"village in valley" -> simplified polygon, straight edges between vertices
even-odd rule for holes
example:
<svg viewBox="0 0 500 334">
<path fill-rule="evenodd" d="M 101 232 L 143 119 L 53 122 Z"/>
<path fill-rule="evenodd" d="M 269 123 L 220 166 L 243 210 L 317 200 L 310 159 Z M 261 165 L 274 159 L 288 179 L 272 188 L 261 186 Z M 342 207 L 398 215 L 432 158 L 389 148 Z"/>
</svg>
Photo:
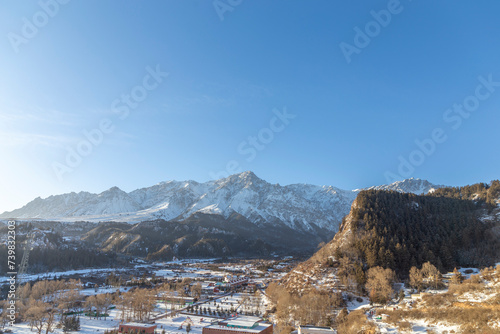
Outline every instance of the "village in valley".
<svg viewBox="0 0 500 334">
<path fill-rule="evenodd" d="M 445 306 L 451 294 L 458 292 L 448 290 L 448 284 L 461 279 L 462 289 L 456 302 L 466 309 L 474 310 L 474 305 L 484 305 L 498 297 L 500 278 L 500 266 L 480 271 L 474 268 L 465 268 L 437 277 L 422 278 L 422 288 L 414 289 L 402 283 L 394 283 L 389 303 L 377 304 L 346 286 L 336 277 L 322 277 L 317 281 L 295 269 L 299 261 L 290 256 L 263 260 L 216 259 L 204 260 L 179 260 L 148 263 L 136 259 L 129 268 L 115 269 L 93 269 L 24 276 L 25 284 L 19 288 L 14 317 L 9 312 L 8 304 L 4 300 L 1 327 L 2 333 L 38 333 L 169 334 L 270 334 L 275 333 L 320 334 L 337 333 L 339 327 L 351 325 L 368 333 L 401 333 L 407 330 L 418 333 L 460 333 L 460 326 L 451 322 L 428 319 L 414 319 L 412 326 L 403 316 L 423 308 Z M 341 298 L 336 305 L 325 310 L 319 301 L 298 300 L 306 310 L 300 315 L 283 300 L 289 298 L 279 294 L 278 281 L 283 282 L 287 279 L 299 283 L 299 288 L 321 290 L 326 287 Z M 1 277 L 2 285 L 8 286 L 7 277 Z M 283 322 L 283 306 L 289 309 Z M 305 319 L 321 326 L 312 326 Z M 303 282 L 296 278 L 302 276 Z"/>
<path fill-rule="evenodd" d="M 265 288 L 272 280 L 281 278 L 295 261 L 290 257 L 273 260 L 243 260 L 236 263 L 224 263 L 219 260 L 175 260 L 165 263 L 147 263 L 137 259 L 130 268 L 117 269 L 98 269 L 80 270 L 25 276 L 25 283 L 19 289 L 14 322 L 10 320 L 7 303 L 3 305 L 2 328 L 3 333 L 64 332 L 95 333 L 195 333 L 211 334 L 222 333 L 221 329 L 258 334 L 271 334 L 273 330 L 268 313 L 269 302 L 265 294 Z M 49 304 L 53 308 L 48 313 L 40 310 Z M 3 285 L 8 286 L 7 277 L 1 279 Z"/>
</svg>

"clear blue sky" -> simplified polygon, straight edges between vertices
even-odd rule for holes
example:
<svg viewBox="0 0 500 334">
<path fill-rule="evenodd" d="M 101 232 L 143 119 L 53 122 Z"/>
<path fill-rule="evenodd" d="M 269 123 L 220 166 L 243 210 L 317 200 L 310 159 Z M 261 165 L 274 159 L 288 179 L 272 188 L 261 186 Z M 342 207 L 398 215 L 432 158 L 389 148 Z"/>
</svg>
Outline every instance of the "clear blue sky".
<svg viewBox="0 0 500 334">
<path fill-rule="evenodd" d="M 54 1 L 42 0 L 45 10 L 38 1 L 1 1 L 0 8 L 0 147 L 1 158 L 0 211 L 18 208 L 35 197 L 83 190 L 97 193 L 116 185 L 126 191 L 172 179 L 206 181 L 225 171 L 251 170 L 273 184 L 308 183 L 351 189 L 387 183 L 386 171 L 398 174 L 399 156 L 408 160 L 417 147 L 415 140 L 429 139 L 434 129 L 443 129 L 430 154 L 413 153 L 414 171 L 398 175 L 423 178 L 437 184 L 462 185 L 499 178 L 500 86 L 481 87 L 480 77 L 500 82 L 500 4 L 496 1 L 390 1 L 314 1 L 220 0 L 216 9 L 212 0 L 146 1 L 70 1 L 55 8 Z M 93 151 L 69 167 L 66 161 L 68 149 L 78 149 Z M 108 133 L 95 137 L 89 149 L 83 131 L 98 129 L 102 121 Z M 467 118 L 447 109 L 466 101 L 472 110 Z M 128 107 L 122 99 L 133 92 L 138 100 Z M 295 117 L 284 122 L 275 116 L 284 110 Z M 355 27 L 371 35 L 369 43 L 358 36 Z M 359 47 L 346 57 L 346 44 L 352 48 Z M 146 77 L 157 69 L 164 74 Z M 384 26 L 375 22 L 374 10 Z"/>
</svg>

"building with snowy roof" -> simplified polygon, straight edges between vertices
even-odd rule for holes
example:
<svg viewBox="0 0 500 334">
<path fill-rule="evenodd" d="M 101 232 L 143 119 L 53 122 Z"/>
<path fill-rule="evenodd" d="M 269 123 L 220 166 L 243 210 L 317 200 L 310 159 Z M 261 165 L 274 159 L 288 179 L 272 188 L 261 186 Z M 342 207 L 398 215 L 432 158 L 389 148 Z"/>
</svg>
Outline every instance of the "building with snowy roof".
<svg viewBox="0 0 500 334">
<path fill-rule="evenodd" d="M 245 333 L 252 334 L 273 334 L 273 324 L 261 322 L 261 319 L 257 317 L 242 316 L 238 316 L 227 319 L 217 321 L 208 326 L 204 327 L 202 330 L 202 334 L 241 334 Z"/>
<path fill-rule="evenodd" d="M 234 287 L 244 285 L 246 285 L 249 281 L 249 279 L 248 278 L 244 276 L 230 275 L 226 275 L 223 281 L 232 287 Z"/>
<path fill-rule="evenodd" d="M 307 326 L 301 326 L 299 325 L 297 329 L 297 330 L 291 332 L 291 334 L 334 334 L 338 332 L 330 327 Z"/>
</svg>

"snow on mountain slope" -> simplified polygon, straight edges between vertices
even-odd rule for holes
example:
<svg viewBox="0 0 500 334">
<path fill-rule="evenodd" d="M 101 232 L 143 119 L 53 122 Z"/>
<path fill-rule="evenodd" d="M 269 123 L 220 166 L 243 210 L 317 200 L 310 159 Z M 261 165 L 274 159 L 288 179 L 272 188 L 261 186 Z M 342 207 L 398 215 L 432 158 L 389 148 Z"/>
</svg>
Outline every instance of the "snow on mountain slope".
<svg viewBox="0 0 500 334">
<path fill-rule="evenodd" d="M 253 172 L 244 172 L 221 179 L 202 183 L 191 181 L 173 181 L 163 182 L 147 188 L 143 188 L 127 193 L 115 187 L 98 194 L 83 192 L 51 196 L 45 199 L 37 198 L 22 208 L 1 214 L 0 218 L 31 219 L 35 218 L 65 221 L 111 221 L 136 222 L 160 218 L 165 220 L 184 219 L 198 212 L 221 215 L 227 218 L 233 213 L 237 213 L 257 224 L 282 222 L 294 229 L 314 230 L 318 228 L 336 232 L 341 219 L 349 212 L 352 203 L 360 190 L 343 190 L 329 186 L 319 186 L 304 184 L 296 184 L 284 186 L 269 183 L 259 178 Z M 389 185 L 376 187 L 374 189 L 387 189 L 419 193 L 427 192 L 435 186 L 426 181 L 418 179 L 410 179 Z"/>
<path fill-rule="evenodd" d="M 411 179 L 406 179 L 402 181 L 397 181 L 388 185 L 374 186 L 367 189 L 384 190 L 391 190 L 406 193 L 413 193 L 418 195 L 422 194 L 426 194 L 435 190 L 435 189 L 444 187 L 446 186 L 440 185 L 434 185 L 426 180 L 422 180 L 418 178 L 409 178 Z"/>
<path fill-rule="evenodd" d="M 116 187 L 110 189 L 99 194 L 93 194 L 86 192 L 74 193 L 52 196 L 45 199 L 37 198 L 22 208 L 9 212 L 5 213 L 1 216 L 19 218 L 43 218 L 84 216 L 89 214 L 98 215 L 114 214 L 124 212 L 132 212 L 140 209 L 138 204 L 125 192 Z"/>
</svg>

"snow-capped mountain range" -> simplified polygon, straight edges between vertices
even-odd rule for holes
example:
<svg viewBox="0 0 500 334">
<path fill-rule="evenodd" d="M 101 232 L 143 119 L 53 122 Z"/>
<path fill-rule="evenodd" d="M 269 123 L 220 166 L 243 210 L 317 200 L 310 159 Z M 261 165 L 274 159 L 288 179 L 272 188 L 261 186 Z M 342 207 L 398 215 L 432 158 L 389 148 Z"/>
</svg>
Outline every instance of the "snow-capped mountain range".
<svg viewBox="0 0 500 334">
<path fill-rule="evenodd" d="M 406 179 L 402 181 L 397 181 L 389 185 L 373 186 L 366 189 L 383 190 L 390 190 L 407 193 L 413 193 L 418 195 L 422 194 L 426 194 L 430 192 L 432 193 L 435 189 L 444 187 L 446 186 L 440 185 L 434 185 L 426 180 L 422 180 L 417 178 L 409 178 L 411 179 Z"/>
<path fill-rule="evenodd" d="M 181 220 L 197 213 L 221 215 L 226 218 L 235 213 L 239 214 L 255 224 L 282 222 L 293 229 L 311 230 L 317 228 L 337 231 L 342 218 L 349 213 L 351 205 L 361 189 L 351 190 L 344 190 L 329 186 L 318 186 L 306 184 L 296 184 L 284 186 L 269 183 L 259 178 L 253 172 L 244 172 L 218 180 L 201 183 L 193 181 L 169 181 L 160 183 L 150 187 L 138 189 L 128 193 L 114 187 L 99 194 L 83 192 L 51 196 L 45 199 L 38 197 L 21 208 L 1 214 L 0 218 L 31 219 L 38 219 L 64 221 L 114 221 L 135 223 L 142 221 L 158 219 L 171 220 Z M 413 178 L 387 185 L 368 188 L 392 190 L 419 194 L 426 193 L 440 186 L 431 185 L 428 181 Z"/>
</svg>

